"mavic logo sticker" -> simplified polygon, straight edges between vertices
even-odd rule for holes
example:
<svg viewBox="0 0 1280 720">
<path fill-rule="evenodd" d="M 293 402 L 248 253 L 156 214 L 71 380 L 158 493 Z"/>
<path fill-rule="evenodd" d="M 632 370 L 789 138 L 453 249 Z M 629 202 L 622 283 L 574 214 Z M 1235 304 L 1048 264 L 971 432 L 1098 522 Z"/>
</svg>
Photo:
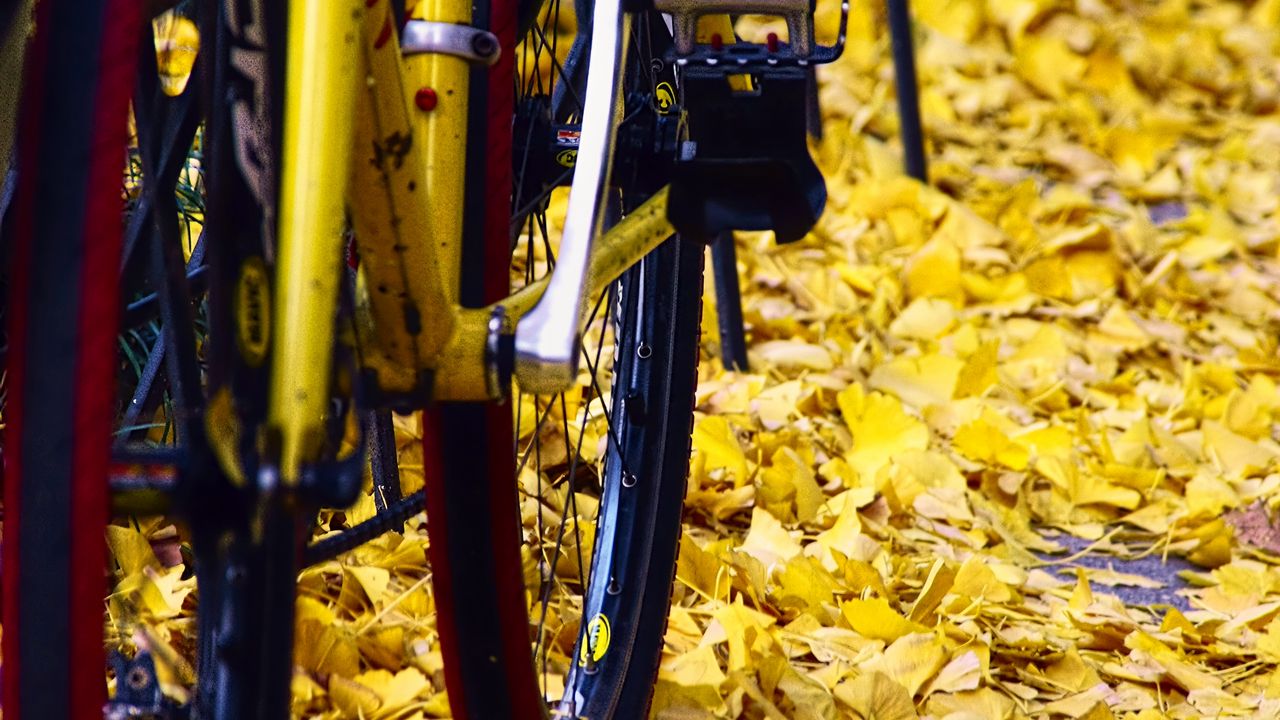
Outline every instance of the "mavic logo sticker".
<svg viewBox="0 0 1280 720">
<path fill-rule="evenodd" d="M 585 667 L 590 659 L 591 664 L 601 661 L 608 649 L 611 637 L 611 629 L 607 617 L 602 614 L 596 614 L 588 624 L 586 634 L 579 653 L 579 665 Z"/>
<path fill-rule="evenodd" d="M 253 367 L 259 367 L 265 359 L 270 335 L 269 285 L 267 271 L 260 257 L 251 257 L 242 265 L 236 291 L 235 307 L 238 347 L 247 364 Z"/>
<path fill-rule="evenodd" d="M 567 168 L 573 168 L 576 164 L 576 159 L 578 151 L 575 149 L 566 149 L 557 154 L 555 159 L 558 164 Z"/>
</svg>

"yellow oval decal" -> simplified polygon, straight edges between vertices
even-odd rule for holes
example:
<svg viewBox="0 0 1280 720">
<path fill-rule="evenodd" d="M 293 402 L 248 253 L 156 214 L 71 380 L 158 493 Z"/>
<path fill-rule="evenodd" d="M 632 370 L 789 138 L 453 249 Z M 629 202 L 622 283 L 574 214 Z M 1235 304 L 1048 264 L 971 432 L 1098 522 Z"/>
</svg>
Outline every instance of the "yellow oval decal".
<svg viewBox="0 0 1280 720">
<path fill-rule="evenodd" d="M 603 658 L 609 647 L 611 636 L 611 628 L 607 617 L 602 614 L 596 614 L 587 625 L 586 635 L 581 645 L 579 655 L 579 666 L 587 666 L 589 657 L 592 663 L 598 662 Z"/>
<path fill-rule="evenodd" d="M 254 256 L 242 265 L 238 282 L 235 303 L 238 345 L 241 355 L 250 366 L 259 367 L 265 359 L 270 335 L 270 296 L 267 271 L 261 259 Z"/>
<path fill-rule="evenodd" d="M 655 89 L 654 98 L 656 109 L 660 114 L 668 114 L 675 103 L 676 98 L 674 89 L 670 83 L 665 81 L 659 83 Z"/>
<path fill-rule="evenodd" d="M 566 149 L 557 154 L 556 158 L 556 162 L 562 166 L 568 168 L 573 168 L 576 164 L 577 149 Z"/>
</svg>

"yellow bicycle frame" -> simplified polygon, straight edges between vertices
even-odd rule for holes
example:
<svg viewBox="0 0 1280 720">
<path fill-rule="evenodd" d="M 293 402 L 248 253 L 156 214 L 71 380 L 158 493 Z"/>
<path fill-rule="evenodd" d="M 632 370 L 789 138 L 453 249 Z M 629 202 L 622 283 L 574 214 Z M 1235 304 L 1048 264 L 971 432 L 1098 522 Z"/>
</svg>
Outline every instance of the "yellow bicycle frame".
<svg viewBox="0 0 1280 720">
<path fill-rule="evenodd" d="M 364 11 L 362 0 L 310 0 L 290 3 L 288 17 L 281 189 L 279 195 L 278 267 L 272 340 L 273 350 L 268 409 L 269 433 L 278 433 L 278 470 L 285 485 L 296 484 L 302 463 L 317 456 L 322 441 L 333 352 L 332 339 L 339 284 L 345 219 L 343 197 L 351 150 L 354 91 L 357 77 L 358 25 Z"/>
<path fill-rule="evenodd" d="M 349 212 L 360 256 L 354 347 L 361 365 L 382 393 L 422 405 L 435 400 L 489 400 L 495 393 L 487 379 L 486 347 L 493 308 L 463 309 L 458 303 L 470 66 L 465 59 L 438 54 L 401 57 L 388 0 L 290 0 L 278 259 L 268 431 L 278 449 L 278 472 L 284 485 L 295 485 L 305 464 L 318 459 L 331 389 L 335 320 Z M 595 296 L 674 232 L 666 218 L 665 188 L 615 226 L 596 245 L 589 262 L 587 296 Z M 429 0 L 420 7 L 425 20 L 469 25 L 472 0 Z M 546 280 L 529 285 L 499 303 L 513 324 L 539 300 Z"/>
</svg>

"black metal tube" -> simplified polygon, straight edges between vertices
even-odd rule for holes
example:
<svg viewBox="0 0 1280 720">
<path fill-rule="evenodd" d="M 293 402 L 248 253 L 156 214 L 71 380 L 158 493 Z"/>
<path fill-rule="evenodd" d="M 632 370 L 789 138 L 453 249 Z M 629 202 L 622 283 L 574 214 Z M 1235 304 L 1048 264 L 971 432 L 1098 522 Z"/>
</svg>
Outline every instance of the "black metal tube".
<svg viewBox="0 0 1280 720">
<path fill-rule="evenodd" d="M 823 131 L 819 97 L 819 84 L 814 67 L 807 70 L 806 87 L 806 122 L 808 135 L 817 140 L 821 140 L 823 136 Z"/>
<path fill-rule="evenodd" d="M 161 334 L 149 351 L 147 362 L 140 375 L 130 402 L 125 408 L 121 425 L 126 428 L 137 428 L 141 418 L 153 416 L 162 396 L 157 392 L 158 386 L 164 384 L 156 382 L 162 372 L 166 346 L 165 335 Z M 115 441 L 116 446 L 123 446 L 132 440 L 139 440 L 146 436 L 148 428 L 138 428 L 121 434 Z"/>
<path fill-rule="evenodd" d="M 724 232 L 711 244 L 712 264 L 716 296 L 717 317 L 719 326 L 722 362 L 727 370 L 744 371 L 748 370 L 748 363 L 736 258 L 736 249 L 732 232 Z"/>
<path fill-rule="evenodd" d="M 135 328 L 139 325 L 146 324 L 160 314 L 159 303 L 159 297 L 153 291 L 150 295 L 145 295 L 124 306 L 124 314 L 120 316 L 120 328 Z M 192 251 L 191 260 L 187 264 L 187 283 L 193 297 L 197 297 L 205 293 L 205 287 L 209 278 L 209 265 L 204 265 L 204 260 L 196 260 L 196 254 Z M 196 252 L 200 251 L 200 246 L 196 245 Z"/>
<path fill-rule="evenodd" d="M 381 511 L 402 498 L 397 461 L 397 451 L 392 414 L 389 410 L 366 411 L 364 418 L 370 465 L 374 488 L 375 507 Z"/>
<path fill-rule="evenodd" d="M 904 151 L 904 164 L 907 174 L 923 182 L 928 182 L 919 104 L 918 83 L 914 59 L 914 50 L 911 29 L 911 18 L 908 0 L 887 0 L 888 21 L 891 38 L 900 123 L 900 134 Z"/>
</svg>

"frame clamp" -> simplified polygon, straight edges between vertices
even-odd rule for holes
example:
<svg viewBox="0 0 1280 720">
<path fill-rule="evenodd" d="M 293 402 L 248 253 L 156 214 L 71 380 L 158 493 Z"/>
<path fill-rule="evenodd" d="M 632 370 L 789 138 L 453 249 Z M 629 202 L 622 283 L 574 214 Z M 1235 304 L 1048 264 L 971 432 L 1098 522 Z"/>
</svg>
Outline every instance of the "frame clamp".
<svg viewBox="0 0 1280 720">
<path fill-rule="evenodd" d="M 503 403 L 509 396 L 515 361 L 515 325 L 508 316 L 504 307 L 499 305 L 494 307 L 488 321 L 485 349 L 485 373 L 486 387 L 489 397 Z"/>
<path fill-rule="evenodd" d="M 401 40 L 402 57 L 420 54 L 440 54 L 454 56 L 474 63 L 492 66 L 500 57 L 500 43 L 493 33 L 467 25 L 419 20 L 410 20 L 405 26 Z"/>
</svg>

